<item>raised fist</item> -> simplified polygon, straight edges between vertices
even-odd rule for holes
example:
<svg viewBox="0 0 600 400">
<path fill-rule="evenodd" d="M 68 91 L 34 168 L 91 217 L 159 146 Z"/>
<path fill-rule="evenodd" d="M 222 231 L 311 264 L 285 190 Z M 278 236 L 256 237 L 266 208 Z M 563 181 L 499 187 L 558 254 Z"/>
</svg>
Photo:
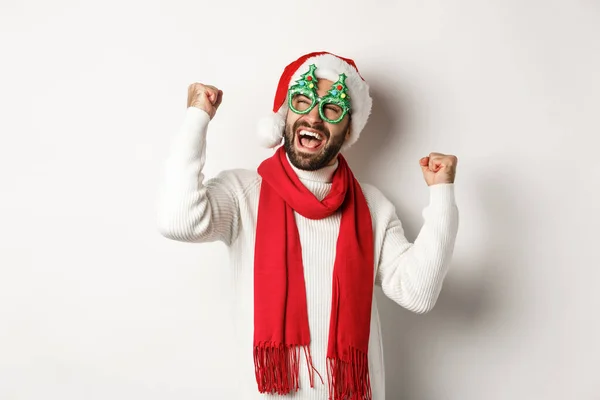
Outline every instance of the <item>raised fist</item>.
<svg viewBox="0 0 600 400">
<path fill-rule="evenodd" d="M 188 88 L 188 94 L 187 107 L 196 107 L 208 113 L 211 119 L 213 118 L 220 104 L 221 104 L 223 92 L 215 87 L 210 85 L 206 85 L 195 82 L 197 83 L 190 84 Z"/>
<path fill-rule="evenodd" d="M 448 155 L 441 153 L 432 152 L 428 156 L 422 157 L 419 161 L 426 182 L 429 186 L 442 183 L 454 183 L 455 179 L 456 171 L 458 160 L 455 155 Z"/>
</svg>

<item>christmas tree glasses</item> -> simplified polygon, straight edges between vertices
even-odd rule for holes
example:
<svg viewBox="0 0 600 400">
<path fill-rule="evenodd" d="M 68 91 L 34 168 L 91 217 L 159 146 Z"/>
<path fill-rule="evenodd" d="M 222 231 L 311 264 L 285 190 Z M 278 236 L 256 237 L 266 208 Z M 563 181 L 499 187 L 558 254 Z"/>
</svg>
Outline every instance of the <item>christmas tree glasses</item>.
<svg viewBox="0 0 600 400">
<path fill-rule="evenodd" d="M 317 93 L 317 79 L 314 73 L 316 66 L 312 64 L 307 72 L 302 75 L 288 91 L 288 104 L 290 109 L 297 114 L 307 114 L 318 104 L 319 116 L 325 121 L 336 124 L 340 122 L 350 110 L 350 98 L 348 94 L 348 89 L 345 83 L 346 75 L 342 73 L 325 96 L 319 97 Z"/>
</svg>

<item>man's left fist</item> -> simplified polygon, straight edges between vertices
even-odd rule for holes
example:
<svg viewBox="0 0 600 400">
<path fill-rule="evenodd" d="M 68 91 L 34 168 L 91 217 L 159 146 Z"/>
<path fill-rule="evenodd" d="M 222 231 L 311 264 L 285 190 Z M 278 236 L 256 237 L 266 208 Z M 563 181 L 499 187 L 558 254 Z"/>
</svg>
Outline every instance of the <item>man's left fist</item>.
<svg viewBox="0 0 600 400">
<path fill-rule="evenodd" d="M 427 156 L 420 159 L 419 162 L 422 169 L 425 180 L 428 186 L 444 183 L 454 183 L 457 163 L 458 161 L 456 156 L 432 152 Z"/>
</svg>

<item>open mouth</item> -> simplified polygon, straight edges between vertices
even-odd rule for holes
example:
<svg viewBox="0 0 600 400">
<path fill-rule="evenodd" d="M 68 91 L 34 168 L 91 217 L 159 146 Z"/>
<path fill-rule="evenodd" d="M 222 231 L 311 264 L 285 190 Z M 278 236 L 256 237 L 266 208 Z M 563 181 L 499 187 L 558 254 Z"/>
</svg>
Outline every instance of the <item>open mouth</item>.
<svg viewBox="0 0 600 400">
<path fill-rule="evenodd" d="M 312 152 L 318 151 L 325 143 L 325 138 L 319 133 L 315 131 L 304 128 L 300 128 L 296 134 L 296 138 L 297 146 L 301 149 L 305 151 Z"/>
</svg>

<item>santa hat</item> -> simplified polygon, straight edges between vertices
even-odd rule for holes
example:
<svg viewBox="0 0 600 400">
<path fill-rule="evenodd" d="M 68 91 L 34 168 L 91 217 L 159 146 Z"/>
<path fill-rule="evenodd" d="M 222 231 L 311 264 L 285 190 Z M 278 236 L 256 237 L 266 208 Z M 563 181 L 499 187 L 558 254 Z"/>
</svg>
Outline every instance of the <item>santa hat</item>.
<svg viewBox="0 0 600 400">
<path fill-rule="evenodd" d="M 309 66 L 313 64 L 316 66 L 315 74 L 317 78 L 326 79 L 336 83 L 341 72 L 346 75 L 345 83 L 347 87 L 351 103 L 351 126 L 350 135 L 341 149 L 345 150 L 357 141 L 363 128 L 366 124 L 371 111 L 372 99 L 369 94 L 369 88 L 359 72 L 353 60 L 341 57 L 328 52 L 314 52 L 302 56 L 285 68 L 278 84 L 273 107 L 273 114 L 260 120 L 258 128 L 258 134 L 260 142 L 263 147 L 272 148 L 281 144 L 283 136 L 288 108 L 287 97 L 289 87 L 302 77 L 300 76 L 309 70 Z"/>
</svg>

